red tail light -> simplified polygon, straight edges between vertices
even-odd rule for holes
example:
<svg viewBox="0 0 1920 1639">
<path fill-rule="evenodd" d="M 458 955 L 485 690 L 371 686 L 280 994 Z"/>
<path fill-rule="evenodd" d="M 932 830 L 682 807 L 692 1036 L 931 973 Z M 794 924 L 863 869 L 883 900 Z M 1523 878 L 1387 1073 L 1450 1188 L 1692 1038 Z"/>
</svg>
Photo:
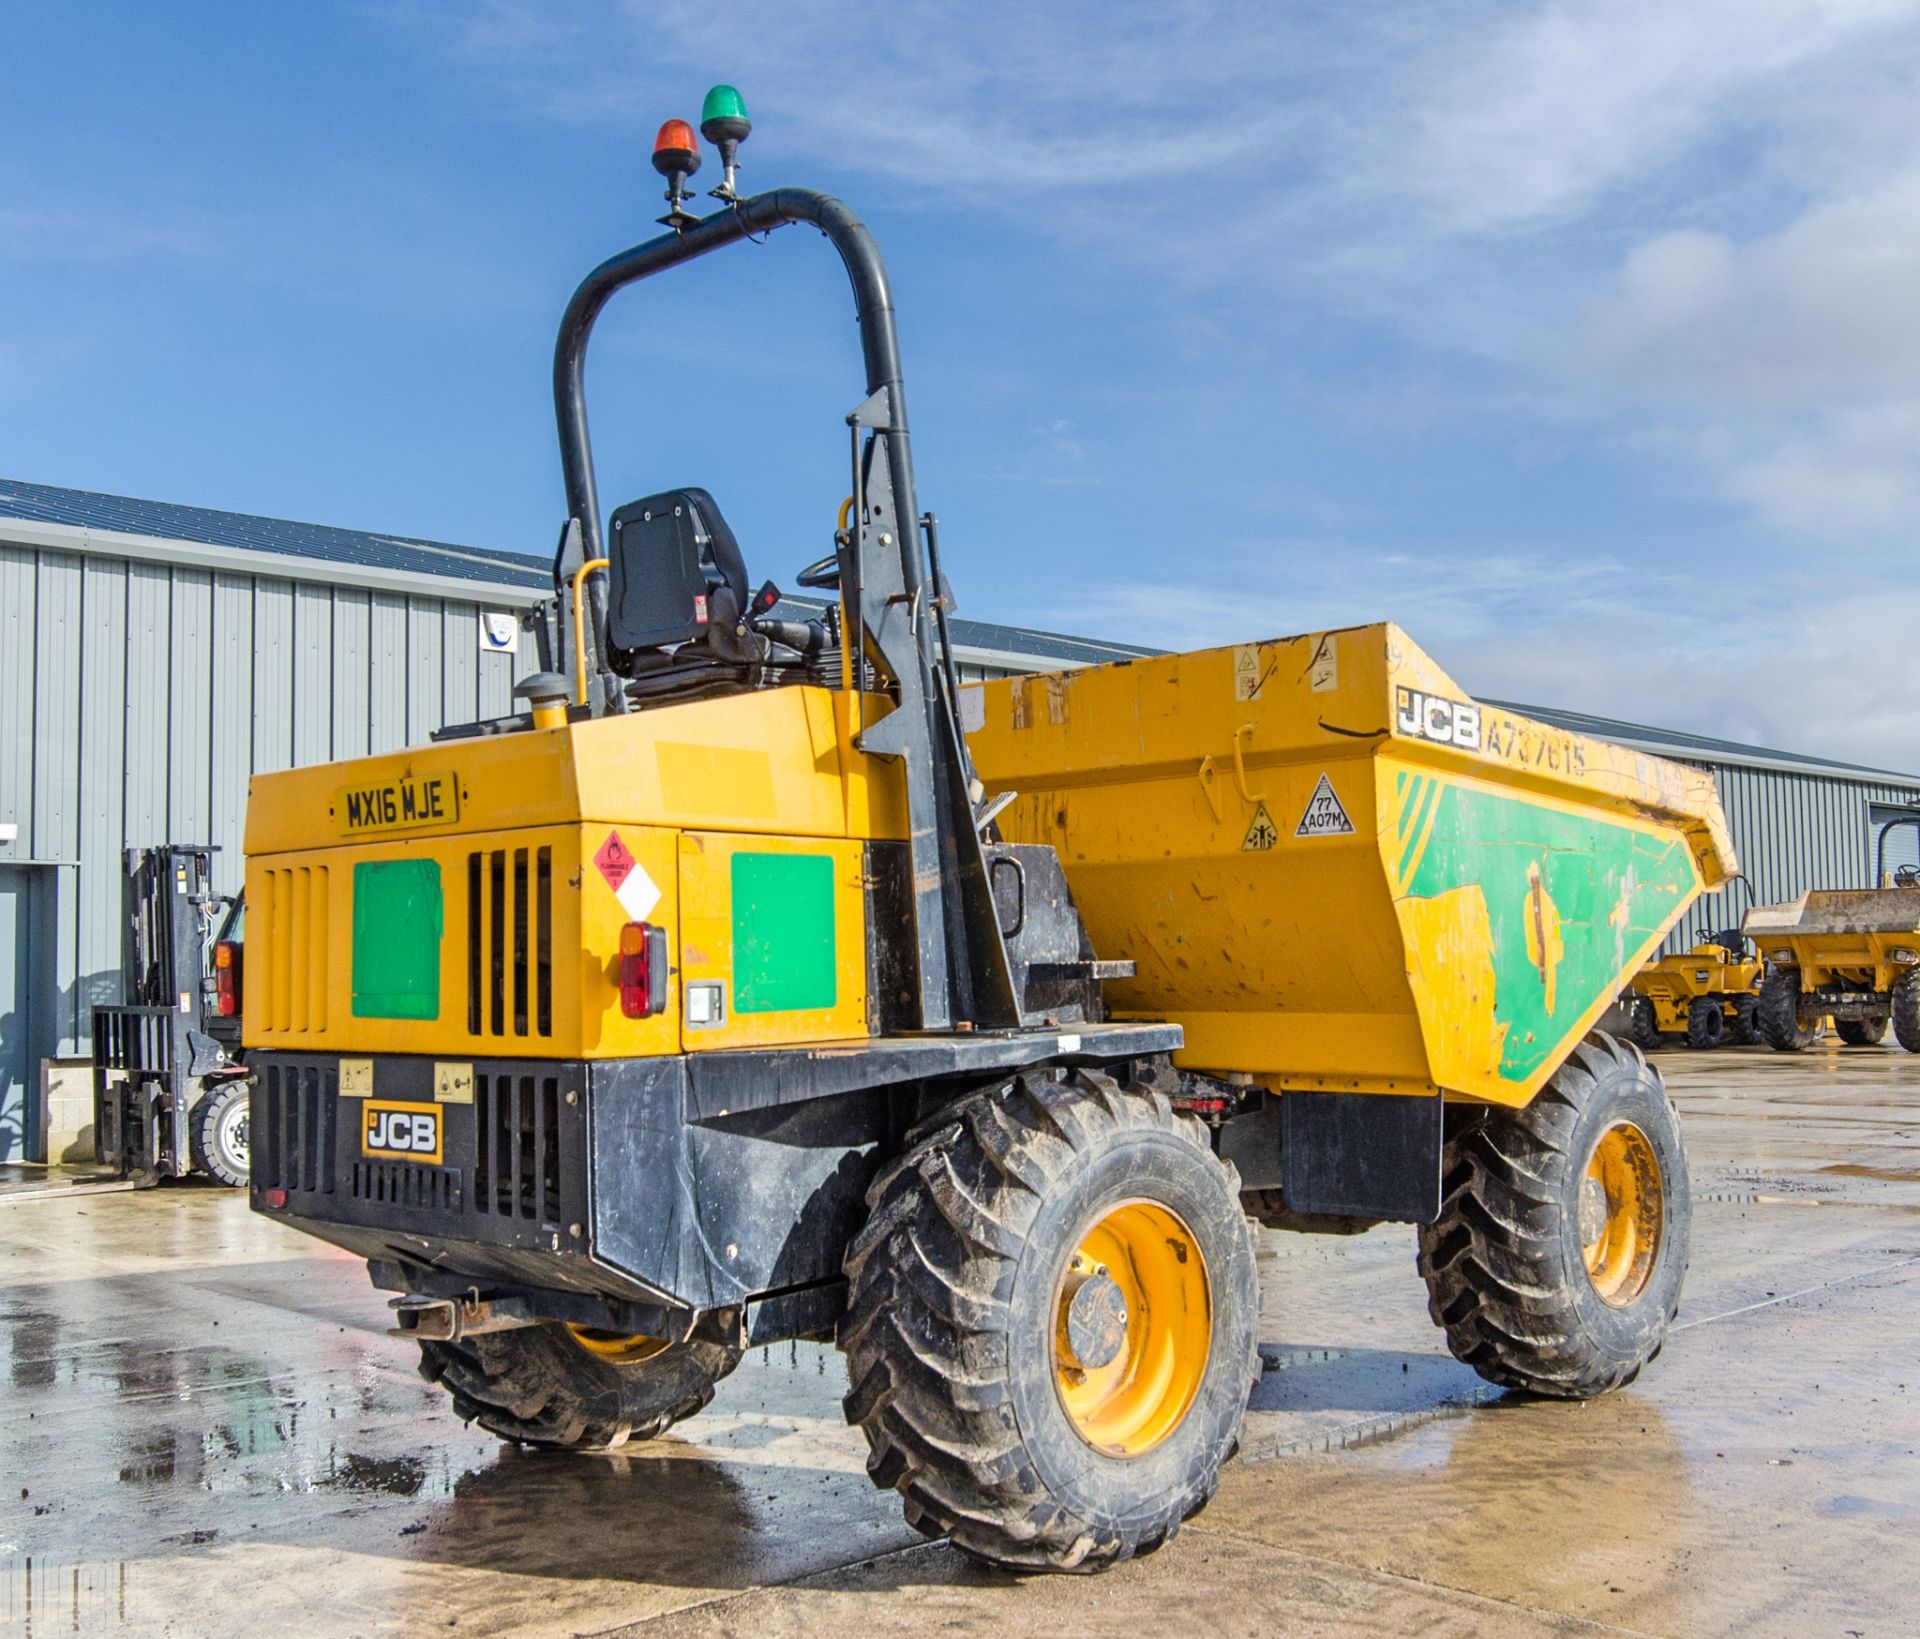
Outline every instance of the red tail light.
<svg viewBox="0 0 1920 1639">
<path fill-rule="evenodd" d="M 235 941 L 223 941 L 216 944 L 213 955 L 216 986 L 216 1010 L 221 1017 L 234 1017 L 240 1013 L 240 995 L 242 947 Z"/>
<path fill-rule="evenodd" d="M 665 929 L 642 922 L 629 922 L 622 928 L 620 937 L 619 986 L 622 1013 L 628 1018 L 643 1019 L 663 1012 L 666 1005 L 668 967 Z"/>
</svg>

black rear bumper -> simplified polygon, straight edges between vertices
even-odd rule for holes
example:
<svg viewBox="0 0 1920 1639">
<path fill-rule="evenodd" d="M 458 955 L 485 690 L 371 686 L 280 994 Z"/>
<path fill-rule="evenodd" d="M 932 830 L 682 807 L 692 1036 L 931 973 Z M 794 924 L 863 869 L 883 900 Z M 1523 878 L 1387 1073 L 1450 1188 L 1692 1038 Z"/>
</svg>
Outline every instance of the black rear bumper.
<svg viewBox="0 0 1920 1639">
<path fill-rule="evenodd" d="M 1166 1052 L 1180 1043 L 1176 1026 L 1082 1025 L 1074 1033 L 884 1039 L 847 1047 L 597 1061 L 471 1060 L 471 1095 L 436 1098 L 436 1060 L 424 1056 L 373 1056 L 373 1102 L 429 1106 L 439 1115 L 438 1153 L 418 1161 L 369 1156 L 362 1138 L 367 1101 L 340 1095 L 339 1056 L 255 1051 L 252 1111 L 252 1206 L 368 1259 L 380 1284 L 435 1295 L 525 1296 L 540 1315 L 618 1329 L 761 1342 L 823 1330 L 840 1312 L 844 1247 L 865 1220 L 865 1188 L 906 1131 L 939 1103 L 1024 1065 L 1067 1058 L 1096 1064 Z"/>
</svg>

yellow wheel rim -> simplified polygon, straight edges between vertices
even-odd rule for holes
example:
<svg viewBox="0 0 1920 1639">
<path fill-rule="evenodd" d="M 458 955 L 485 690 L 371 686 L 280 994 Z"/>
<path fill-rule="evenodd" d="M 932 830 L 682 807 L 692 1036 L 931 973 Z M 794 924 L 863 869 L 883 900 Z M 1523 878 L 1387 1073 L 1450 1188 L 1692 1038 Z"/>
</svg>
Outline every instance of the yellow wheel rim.
<svg viewBox="0 0 1920 1639">
<path fill-rule="evenodd" d="M 1659 1163 L 1648 1137 L 1634 1123 L 1619 1122 L 1604 1131 L 1595 1144 L 1581 1186 L 1579 1224 L 1587 1273 L 1598 1295 L 1611 1306 L 1624 1307 L 1634 1302 L 1646 1288 L 1660 1253 L 1665 1192 Z"/>
<path fill-rule="evenodd" d="M 650 1359 L 666 1350 L 670 1345 L 668 1341 L 643 1334 L 624 1334 L 569 1324 L 566 1329 L 576 1342 L 588 1351 L 600 1358 L 616 1364 L 631 1364 Z"/>
<path fill-rule="evenodd" d="M 1208 1367 L 1212 1331 L 1209 1277 L 1198 1241 L 1176 1213 L 1153 1201 L 1131 1201 L 1111 1209 L 1086 1233 L 1056 1284 L 1051 1345 L 1056 1389 L 1070 1420 L 1086 1443 L 1107 1454 L 1131 1457 L 1153 1449 L 1177 1427 L 1195 1399 Z"/>
</svg>

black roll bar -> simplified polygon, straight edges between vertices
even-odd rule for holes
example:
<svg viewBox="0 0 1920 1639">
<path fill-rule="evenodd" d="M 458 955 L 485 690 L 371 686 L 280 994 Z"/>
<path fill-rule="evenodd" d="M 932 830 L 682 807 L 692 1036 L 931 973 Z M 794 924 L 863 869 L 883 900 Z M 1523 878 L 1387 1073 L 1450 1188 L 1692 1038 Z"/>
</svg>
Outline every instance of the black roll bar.
<svg viewBox="0 0 1920 1639">
<path fill-rule="evenodd" d="M 1920 811 L 1912 811 L 1895 815 L 1881 823 L 1876 843 L 1874 887 L 1885 886 L 1885 870 L 1884 864 L 1887 835 L 1895 828 L 1908 825 L 1920 827 Z"/>
<path fill-rule="evenodd" d="M 555 408 L 569 516 L 579 529 L 580 565 L 605 556 L 584 392 L 584 360 L 593 325 L 612 294 L 630 284 L 787 223 L 814 223 L 837 249 L 854 291 L 868 396 L 851 414 L 856 504 L 842 560 L 843 641 L 858 667 L 875 658 L 896 708 L 860 729 L 855 743 L 866 753 L 903 759 L 921 1029 L 946 1030 L 957 1023 L 993 1029 L 1019 1028 L 1022 1017 L 974 817 L 970 759 L 957 718 L 957 699 L 943 610 L 927 610 L 928 584 L 910 454 L 892 295 L 881 253 L 864 224 L 840 201 L 811 190 L 778 189 L 731 204 L 712 216 L 619 253 L 588 273 L 563 314 L 554 357 Z M 587 588 L 601 711 L 624 711 L 626 697 L 606 674 L 607 580 L 600 576 Z M 570 544 L 564 534 L 554 576 L 563 609 Z"/>
<path fill-rule="evenodd" d="M 564 311 L 555 348 L 553 378 L 558 435 L 569 516 L 579 522 L 584 562 L 605 555 L 584 388 L 585 355 L 594 323 L 610 298 L 626 286 L 749 237 L 790 223 L 809 222 L 819 227 L 839 252 L 854 290 L 868 394 L 885 390 L 889 395 L 896 518 L 916 519 L 901 371 L 890 284 L 878 246 L 861 220 L 841 201 L 810 189 L 772 190 L 738 202 L 680 232 L 671 231 L 610 257 L 584 277 Z M 606 583 L 596 578 L 586 588 L 598 655 L 605 656 Z M 906 591 L 916 594 L 923 578 L 917 542 L 901 530 L 900 550 Z M 559 564 L 556 560 L 556 592 L 564 597 Z"/>
</svg>

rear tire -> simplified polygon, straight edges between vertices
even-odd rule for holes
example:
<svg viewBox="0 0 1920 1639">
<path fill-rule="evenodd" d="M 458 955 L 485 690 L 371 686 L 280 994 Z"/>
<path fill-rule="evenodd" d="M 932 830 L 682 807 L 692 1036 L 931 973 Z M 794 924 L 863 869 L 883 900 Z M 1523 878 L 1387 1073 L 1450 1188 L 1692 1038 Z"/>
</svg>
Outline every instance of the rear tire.
<svg viewBox="0 0 1920 1639">
<path fill-rule="evenodd" d="M 1760 990 L 1755 1019 L 1762 1037 L 1773 1049 L 1780 1051 L 1804 1051 L 1813 1045 L 1817 1035 L 1816 1024 L 1802 1024 L 1800 1017 L 1800 977 L 1798 968 L 1772 968 L 1766 974 Z"/>
<path fill-rule="evenodd" d="M 1658 1014 L 1654 1002 L 1647 996 L 1633 995 L 1628 1007 L 1629 1037 L 1644 1051 L 1650 1052 L 1658 1049 L 1661 1044 L 1661 1035 L 1658 1025 Z"/>
<path fill-rule="evenodd" d="M 599 1353 L 566 1325 L 547 1323 L 443 1341 L 421 1341 L 420 1374 L 448 1390 L 458 1415 L 513 1443 L 549 1449 L 604 1450 L 656 1436 L 709 1403 L 717 1383 L 734 1369 L 741 1357 L 739 1350 L 706 1342 L 671 1344 L 646 1358 L 620 1361 L 607 1343 Z"/>
<path fill-rule="evenodd" d="M 1676 1113 L 1657 1074 L 1634 1048 L 1598 1032 L 1587 1037 L 1524 1110 L 1494 1110 L 1446 1144 L 1441 1215 L 1420 1230 L 1418 1264 L 1428 1287 L 1430 1312 L 1456 1357 L 1501 1387 L 1557 1398 L 1585 1399 L 1630 1382 L 1661 1347 L 1678 1306 L 1690 1245 L 1690 1194 L 1685 1153 Z"/>
<path fill-rule="evenodd" d="M 1729 1037 L 1734 1046 L 1755 1046 L 1761 1041 L 1757 1020 L 1758 999 L 1756 995 L 1740 995 L 1736 1005 L 1736 1014 L 1729 1026 Z"/>
<path fill-rule="evenodd" d="M 1895 1037 L 1901 1047 L 1911 1053 L 1920 1053 L 1920 972 L 1910 972 L 1896 982 L 1891 993 L 1892 1025 Z"/>
<path fill-rule="evenodd" d="M 1858 1020 L 1840 1019 L 1835 1021 L 1836 1030 L 1843 1043 L 1850 1046 L 1869 1047 L 1878 1045 L 1883 1042 L 1887 1033 L 1889 1019 L 1885 1014 L 1871 1018 Z"/>
<path fill-rule="evenodd" d="M 1727 1023 L 1724 1002 L 1717 996 L 1695 998 L 1690 1005 L 1687 1024 L 1687 1040 L 1689 1048 L 1702 1049 L 1714 1049 L 1723 1045 Z"/>
<path fill-rule="evenodd" d="M 245 1188 L 249 1181 L 250 1154 L 249 1131 L 249 1089 L 246 1077 L 229 1077 L 213 1084 L 191 1108 L 188 1135 L 194 1167 L 227 1187 Z"/>
<path fill-rule="evenodd" d="M 849 1308 L 840 1330 L 852 1384 L 844 1410 L 869 1441 L 868 1472 L 877 1485 L 900 1491 L 908 1521 L 928 1536 L 946 1535 L 969 1556 L 1012 1569 L 1091 1571 L 1160 1547 L 1208 1500 L 1237 1441 L 1258 1363 L 1256 1250 L 1233 1168 L 1214 1157 L 1203 1125 L 1145 1089 L 1124 1089 L 1106 1074 L 1075 1070 L 1059 1078 L 1030 1075 L 957 1104 L 949 1120 L 881 1173 L 867 1195 L 873 1215 L 848 1252 Z M 1100 1282 L 1128 1284 L 1111 1331 L 1077 1334 L 1080 1293 L 1112 1299 Z M 1148 1229 L 1134 1244 L 1112 1227 L 1137 1221 Z M 1079 1335 L 1090 1363 L 1083 1368 L 1067 1345 Z"/>
</svg>

